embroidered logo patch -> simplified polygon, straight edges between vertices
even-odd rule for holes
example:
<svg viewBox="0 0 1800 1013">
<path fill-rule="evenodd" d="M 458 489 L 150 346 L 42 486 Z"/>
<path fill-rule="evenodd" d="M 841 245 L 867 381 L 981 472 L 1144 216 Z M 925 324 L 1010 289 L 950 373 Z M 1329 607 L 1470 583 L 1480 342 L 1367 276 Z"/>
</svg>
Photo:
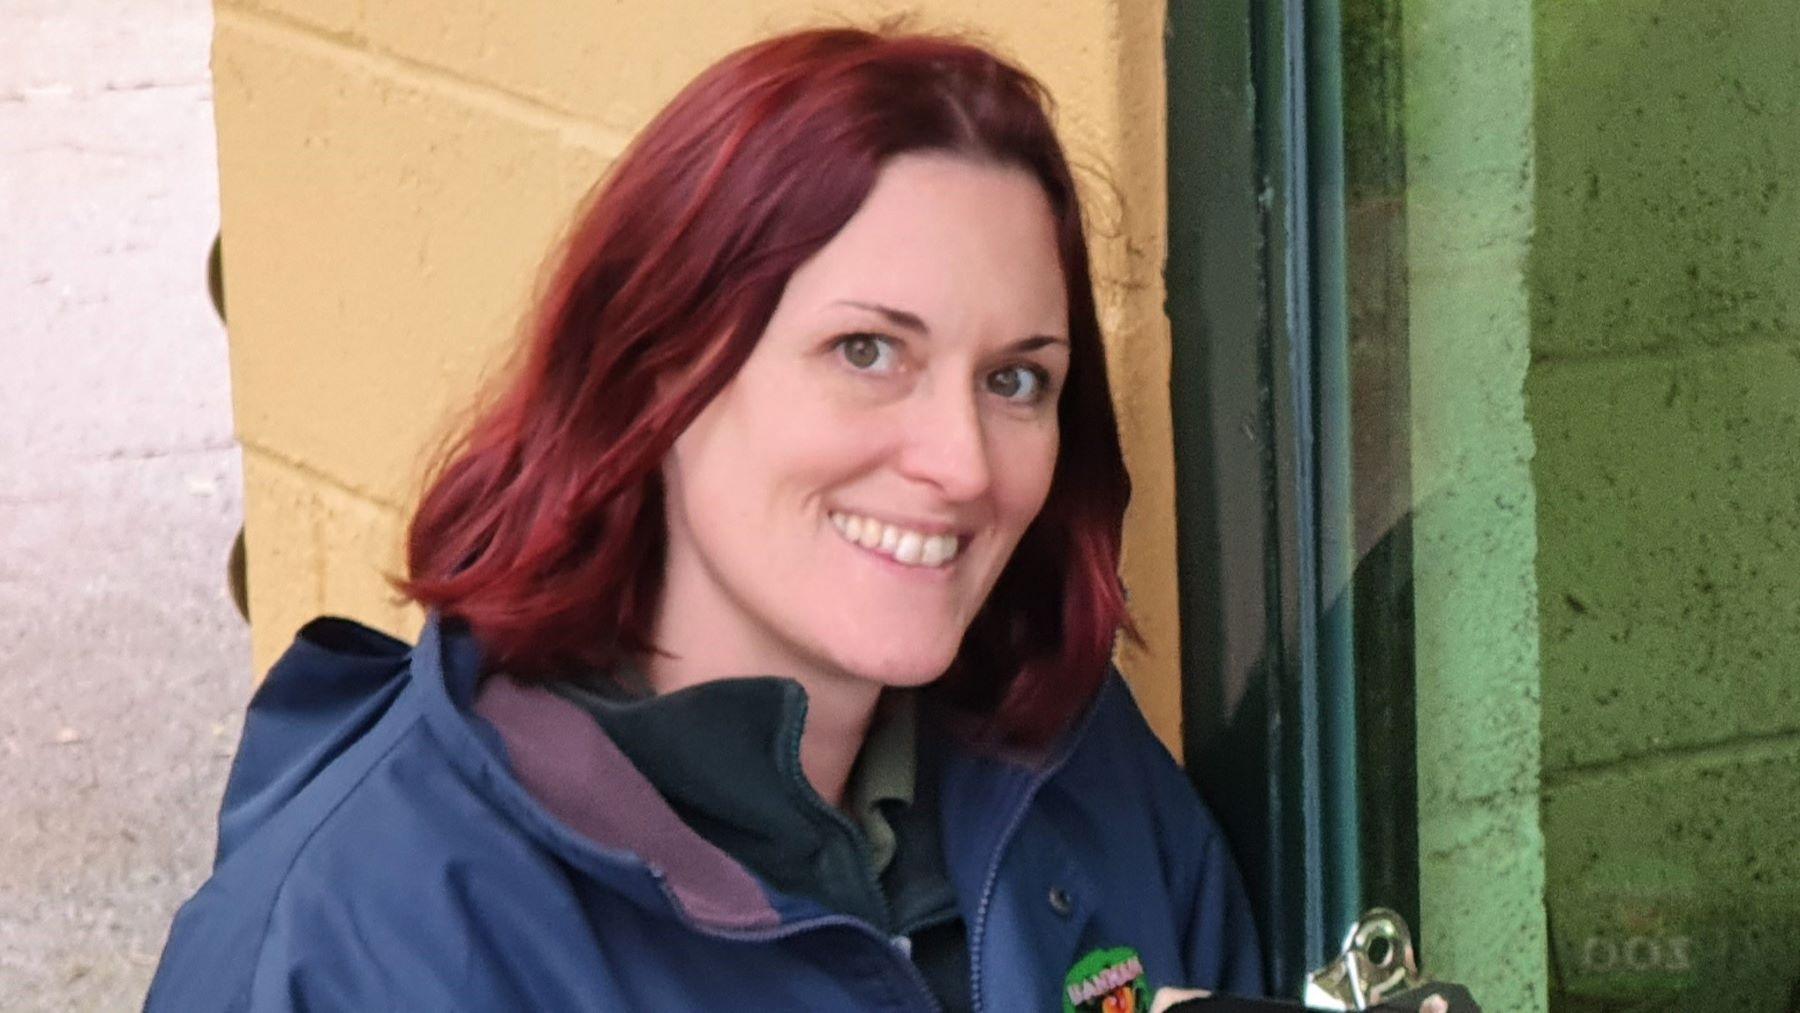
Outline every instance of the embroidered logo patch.
<svg viewBox="0 0 1800 1013">
<path fill-rule="evenodd" d="M 1147 1013 L 1151 1001 L 1141 959 L 1135 950 L 1127 946 L 1092 950 L 1073 965 L 1064 979 L 1062 1013 Z"/>
</svg>

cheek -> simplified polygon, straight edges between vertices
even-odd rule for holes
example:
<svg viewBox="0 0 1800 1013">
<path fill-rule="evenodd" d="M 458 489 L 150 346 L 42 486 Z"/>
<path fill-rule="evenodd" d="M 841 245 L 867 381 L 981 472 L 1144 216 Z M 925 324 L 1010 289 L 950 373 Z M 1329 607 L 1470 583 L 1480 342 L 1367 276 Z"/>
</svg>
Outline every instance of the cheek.
<svg viewBox="0 0 1800 1013">
<path fill-rule="evenodd" d="M 759 522 L 754 486 L 765 469 L 761 463 L 759 441 L 752 437 L 725 404 L 714 403 L 676 441 L 662 468 L 672 522 L 688 530 L 708 555 L 732 544 L 736 533 L 755 530 Z"/>
<path fill-rule="evenodd" d="M 885 458 L 885 429 L 869 414 L 836 410 L 830 405 L 792 396 L 750 399 L 742 397 L 701 419 L 678 440 L 665 471 L 698 529 L 759 532 L 758 538 L 783 538 L 794 534 L 794 520 L 815 520 L 823 493 L 867 472 Z"/>
<path fill-rule="evenodd" d="M 994 485 L 996 501 L 1004 518 L 1021 532 L 1037 516 L 1046 500 L 1054 474 L 1059 450 L 1057 429 L 1052 425 L 1047 430 L 1029 432 L 1007 442 L 996 456 Z"/>
</svg>

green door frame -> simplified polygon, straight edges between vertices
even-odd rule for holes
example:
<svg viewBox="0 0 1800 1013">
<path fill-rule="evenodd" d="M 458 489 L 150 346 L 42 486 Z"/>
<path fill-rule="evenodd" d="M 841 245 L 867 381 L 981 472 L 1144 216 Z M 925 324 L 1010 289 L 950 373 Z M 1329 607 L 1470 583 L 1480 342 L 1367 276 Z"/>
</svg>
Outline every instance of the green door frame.
<svg viewBox="0 0 1800 1013">
<path fill-rule="evenodd" d="M 1410 713 L 1410 651 L 1361 653 L 1369 671 L 1358 673 L 1357 590 L 1352 474 L 1341 9 L 1335 0 L 1172 0 L 1167 35 L 1170 233 L 1167 306 L 1173 329 L 1172 391 L 1182 606 L 1184 746 L 1195 781 L 1227 829 L 1259 915 L 1271 985 L 1280 994 L 1297 995 L 1306 970 L 1323 963 L 1362 908 L 1379 902 L 1416 918 L 1416 825 L 1410 728 L 1358 736 L 1358 706 Z M 1385 641 L 1412 635 L 1405 630 L 1373 631 Z"/>
</svg>

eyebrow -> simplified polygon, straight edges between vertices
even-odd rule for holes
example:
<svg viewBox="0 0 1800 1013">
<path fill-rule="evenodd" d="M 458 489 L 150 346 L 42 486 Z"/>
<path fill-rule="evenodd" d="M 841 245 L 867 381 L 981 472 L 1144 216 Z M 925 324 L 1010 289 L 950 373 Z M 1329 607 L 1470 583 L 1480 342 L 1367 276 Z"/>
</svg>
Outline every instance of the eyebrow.
<svg viewBox="0 0 1800 1013">
<path fill-rule="evenodd" d="M 930 330 L 920 316 L 908 311 L 880 304 L 853 300 L 840 300 L 835 304 L 853 307 L 877 314 L 895 326 L 910 330 L 929 337 Z M 1051 346 L 1068 346 L 1067 338 L 1049 335 L 1033 335 L 1013 344 L 1012 350 L 1028 352 Z"/>
</svg>

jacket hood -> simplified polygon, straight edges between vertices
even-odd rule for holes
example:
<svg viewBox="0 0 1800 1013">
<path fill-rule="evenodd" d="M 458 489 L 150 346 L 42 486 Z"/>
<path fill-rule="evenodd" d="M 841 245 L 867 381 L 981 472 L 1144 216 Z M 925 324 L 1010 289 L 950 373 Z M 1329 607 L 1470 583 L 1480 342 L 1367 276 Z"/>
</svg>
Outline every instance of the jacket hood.
<svg viewBox="0 0 1800 1013">
<path fill-rule="evenodd" d="M 215 866 L 222 863 L 253 833 L 283 807 L 389 710 L 405 681 L 410 649 L 405 643 L 347 619 L 328 617 L 310 621 L 260 684 L 249 703 L 239 747 L 228 777 L 221 810 Z"/>
</svg>

